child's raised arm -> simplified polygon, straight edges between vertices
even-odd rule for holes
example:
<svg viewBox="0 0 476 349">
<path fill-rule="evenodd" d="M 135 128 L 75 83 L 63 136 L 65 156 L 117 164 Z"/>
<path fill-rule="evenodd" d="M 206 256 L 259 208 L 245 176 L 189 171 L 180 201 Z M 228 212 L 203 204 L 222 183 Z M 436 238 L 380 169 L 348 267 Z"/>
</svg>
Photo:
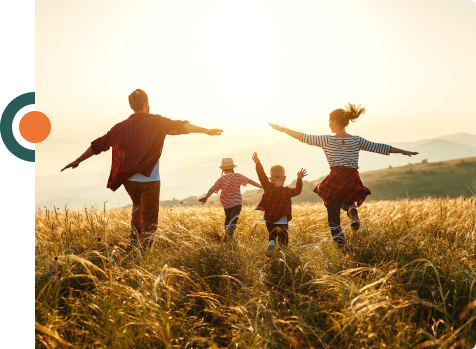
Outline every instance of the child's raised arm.
<svg viewBox="0 0 476 349">
<path fill-rule="evenodd" d="M 268 189 L 272 188 L 271 184 L 268 179 L 261 164 L 256 152 L 254 152 L 252 158 L 256 165 L 256 169 L 258 176 L 259 179 L 262 186 L 265 190 L 270 190 Z"/>
<path fill-rule="evenodd" d="M 303 182 L 302 184 L 302 178 L 308 175 L 306 170 L 302 168 L 298 173 L 297 175 L 297 179 L 295 188 L 287 188 L 288 190 L 288 195 L 290 195 L 292 197 L 299 195 L 302 191 Z"/>
</svg>

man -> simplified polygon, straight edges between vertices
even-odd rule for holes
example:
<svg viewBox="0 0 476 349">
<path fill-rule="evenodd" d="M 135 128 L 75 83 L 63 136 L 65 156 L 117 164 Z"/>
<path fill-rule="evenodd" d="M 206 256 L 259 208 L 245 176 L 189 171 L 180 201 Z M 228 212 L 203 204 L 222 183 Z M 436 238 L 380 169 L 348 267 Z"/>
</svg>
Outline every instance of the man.
<svg viewBox="0 0 476 349">
<path fill-rule="evenodd" d="M 129 103 L 134 112 L 129 118 L 113 126 L 107 134 L 93 141 L 88 149 L 77 159 L 66 166 L 61 171 L 70 168 L 74 169 L 83 161 L 112 147 L 112 165 L 107 187 L 114 191 L 123 185 L 133 201 L 131 227 L 131 241 L 136 242 L 137 238 L 142 241 L 156 231 L 158 220 L 160 187 L 159 162 L 166 135 L 176 135 L 192 133 L 204 133 L 212 136 L 221 134 L 222 130 L 218 129 L 207 129 L 193 125 L 186 121 L 175 121 L 158 115 L 150 114 L 148 97 L 144 90 L 137 89 L 129 95 Z"/>
</svg>

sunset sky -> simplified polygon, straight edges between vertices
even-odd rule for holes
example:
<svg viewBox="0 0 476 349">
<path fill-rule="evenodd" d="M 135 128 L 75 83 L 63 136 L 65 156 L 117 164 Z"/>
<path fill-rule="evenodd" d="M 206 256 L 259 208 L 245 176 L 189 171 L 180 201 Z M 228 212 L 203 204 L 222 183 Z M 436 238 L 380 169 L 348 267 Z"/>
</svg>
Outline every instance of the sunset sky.
<svg viewBox="0 0 476 349">
<path fill-rule="evenodd" d="M 175 119 L 185 119 L 200 126 L 221 128 L 225 131 L 219 138 L 200 135 L 169 137 L 166 142 L 166 156 L 182 157 L 225 152 L 285 140 L 286 136 L 271 129 L 267 123 L 272 122 L 307 133 L 329 134 L 328 113 L 348 102 L 363 104 L 369 111 L 347 130 L 371 140 L 384 142 L 417 140 L 458 132 L 476 132 L 476 3 L 471 0 L 397 0 L 267 1 L 44 1 L 36 2 L 36 107 L 51 119 L 52 131 L 49 139 L 37 146 L 37 174 L 59 173 L 59 166 L 75 159 L 98 137 L 131 114 L 127 99 L 128 94 L 136 88 L 144 89 L 150 97 L 151 112 Z M 105 170 L 111 164 L 109 155 L 83 163 L 77 171 Z M 64 144 L 68 144 L 67 151 L 57 152 Z"/>
</svg>

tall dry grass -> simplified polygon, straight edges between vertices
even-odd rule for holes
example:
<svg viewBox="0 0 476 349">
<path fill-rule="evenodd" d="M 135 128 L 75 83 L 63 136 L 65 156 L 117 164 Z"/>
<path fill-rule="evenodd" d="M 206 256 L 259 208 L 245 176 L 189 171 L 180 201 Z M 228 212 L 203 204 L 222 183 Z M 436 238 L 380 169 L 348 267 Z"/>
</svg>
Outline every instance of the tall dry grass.
<svg viewBox="0 0 476 349">
<path fill-rule="evenodd" d="M 290 246 L 269 260 L 265 255 L 267 233 L 260 214 L 248 206 L 243 209 L 232 246 L 222 245 L 224 213 L 222 209 L 207 207 L 178 207 L 162 210 L 154 248 L 147 252 L 129 248 L 129 209 L 95 209 L 71 212 L 39 210 L 36 214 L 36 346 L 52 348 L 388 348 L 471 348 L 476 344 L 476 201 L 461 198 L 370 202 L 360 209 L 362 224 L 359 232 L 351 232 L 346 216 L 342 215 L 348 246 L 347 257 L 335 247 L 328 230 L 325 208 L 320 204 L 300 204 L 293 207 L 294 218 L 290 225 Z"/>
</svg>

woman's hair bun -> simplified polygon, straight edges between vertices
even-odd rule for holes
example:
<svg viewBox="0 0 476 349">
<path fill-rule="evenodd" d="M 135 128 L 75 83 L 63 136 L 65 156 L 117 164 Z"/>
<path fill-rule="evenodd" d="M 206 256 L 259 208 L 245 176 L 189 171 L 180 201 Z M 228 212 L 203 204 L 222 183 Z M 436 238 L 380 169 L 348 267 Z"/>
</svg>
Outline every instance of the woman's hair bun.
<svg viewBox="0 0 476 349">
<path fill-rule="evenodd" d="M 366 109 L 360 105 L 356 105 L 349 103 L 345 105 L 345 109 L 337 109 L 330 113 L 330 119 L 338 122 L 341 126 L 346 127 L 351 119 L 354 123 L 355 121 L 360 115 L 365 113 Z"/>
<path fill-rule="evenodd" d="M 357 105 L 349 103 L 345 106 L 345 117 L 349 120 L 355 122 L 355 121 L 360 115 L 365 113 L 366 111 L 365 107 L 362 107 L 361 104 Z"/>
</svg>

